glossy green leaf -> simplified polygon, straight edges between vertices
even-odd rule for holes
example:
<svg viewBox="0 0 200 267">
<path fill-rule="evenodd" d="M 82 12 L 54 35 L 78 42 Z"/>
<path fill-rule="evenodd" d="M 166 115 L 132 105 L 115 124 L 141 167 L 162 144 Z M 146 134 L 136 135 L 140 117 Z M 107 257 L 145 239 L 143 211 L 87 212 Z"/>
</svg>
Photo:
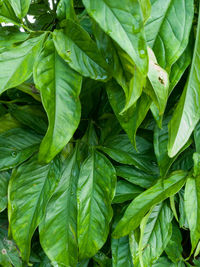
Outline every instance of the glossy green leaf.
<svg viewBox="0 0 200 267">
<path fill-rule="evenodd" d="M 119 1 L 119 0 L 113 2 L 112 0 L 82 0 L 89 14 L 109 36 L 125 51 L 135 64 L 141 73 L 145 75 L 147 74 L 148 65 L 148 61 L 144 31 L 143 18 L 139 0 L 130 1 L 132 0 Z"/>
<path fill-rule="evenodd" d="M 111 203 L 115 193 L 116 179 L 115 169 L 107 158 L 100 153 L 93 150 L 90 156 L 86 159 L 81 167 L 79 179 L 78 184 L 77 194 L 78 204 L 78 234 L 79 254 L 81 259 L 93 256 L 102 247 L 106 240 L 108 235 L 109 229 L 109 224 L 112 218 L 112 213 Z"/>
<path fill-rule="evenodd" d="M 1 71 L 0 76 L 0 93 L 8 89 L 16 86 L 22 83 L 28 79 L 31 75 L 32 74 L 34 61 L 38 54 L 41 48 L 41 46 L 44 40 L 45 34 L 43 34 L 39 36 L 34 38 L 29 39 L 21 44 L 13 48 L 11 48 L 7 50 L 0 54 L 0 67 Z"/>
<path fill-rule="evenodd" d="M 39 227 L 40 233 L 40 241 L 43 248 L 46 253 L 51 260 L 54 265 L 65 266 L 76 266 L 78 259 L 78 255 L 77 228 L 77 210 L 76 191 L 79 173 L 79 169 L 77 159 L 77 149 L 64 161 L 63 166 L 62 175 L 58 186 L 54 194 L 48 204 L 45 216 L 42 222 Z"/>
<path fill-rule="evenodd" d="M 94 41 L 90 37 L 88 33 L 80 26 L 71 20 L 67 20 L 67 28 L 60 30 L 55 30 L 53 34 L 54 42 L 56 48 L 58 53 L 70 66 L 72 68 L 78 72 L 85 77 L 89 77 L 96 80 L 105 81 L 109 78 L 108 70 L 108 66 L 106 62 L 98 51 L 97 47 Z"/>
<path fill-rule="evenodd" d="M 58 159 L 56 159 L 47 165 L 40 165 L 37 159 L 38 155 L 37 154 L 29 160 L 13 171 L 9 184 L 9 195 L 8 199 L 9 219 L 10 227 L 13 238 L 20 250 L 22 257 L 27 263 L 29 259 L 30 251 L 31 239 L 34 232 L 43 219 L 47 204 L 53 193 L 59 181 L 60 177 L 60 163 Z"/>
<path fill-rule="evenodd" d="M 159 257 L 162 253 L 166 247 L 171 237 L 172 233 L 172 227 L 171 222 L 173 218 L 173 214 L 169 206 L 165 202 L 161 202 L 161 203 L 155 206 L 152 210 L 150 214 L 146 215 L 148 217 L 142 220 L 140 227 L 141 235 L 139 243 L 139 250 L 140 262 L 144 267 L 148 267 L 152 265 Z"/>
<path fill-rule="evenodd" d="M 143 189 L 140 187 L 132 184 L 126 181 L 121 180 L 117 182 L 117 184 L 115 196 L 112 203 L 122 203 L 129 200 L 132 200 L 141 193 L 143 192 Z"/>
<path fill-rule="evenodd" d="M 129 240 L 128 236 L 123 237 L 118 239 L 113 239 L 111 240 L 112 258 L 113 267 L 121 267 L 125 266 L 129 267 L 133 267 L 130 250 L 129 244 Z"/>
<path fill-rule="evenodd" d="M 57 11 L 56 11 L 58 19 L 60 20 L 69 19 L 75 19 L 76 17 L 75 13 L 74 8 L 73 0 L 60 0 L 57 6 Z"/>
<path fill-rule="evenodd" d="M 140 125 L 144 119 L 149 109 L 151 102 L 150 98 L 145 94 L 142 94 L 142 95 L 134 106 L 133 106 L 126 111 L 122 113 L 120 113 L 124 107 L 125 105 L 125 96 L 122 89 L 120 87 L 116 82 L 112 81 L 108 83 L 107 82 L 106 91 L 107 89 L 108 98 L 115 114 L 120 123 L 122 127 L 126 132 L 132 143 L 133 144 L 135 145 L 135 138 L 137 130 Z"/>
<path fill-rule="evenodd" d="M 2 212 L 7 206 L 7 198 L 8 184 L 10 176 L 11 175 L 7 172 L 0 172 L 0 212 Z"/>
<path fill-rule="evenodd" d="M 149 62 L 148 78 L 150 82 L 146 87 L 145 91 L 152 99 L 156 105 L 159 110 L 159 115 L 162 115 L 164 112 L 168 97 L 169 80 L 167 72 L 158 65 L 157 62 L 156 58 L 153 52 L 150 48 L 148 48 Z"/>
<path fill-rule="evenodd" d="M 200 117 L 200 95 L 199 91 L 200 75 L 200 67 L 199 69 L 200 63 L 200 18 L 199 16 L 197 31 L 197 33 L 194 50 L 192 63 L 189 76 L 182 95 L 178 104 L 175 110 L 171 121 L 169 125 L 169 135 L 168 152 L 170 157 L 175 156 L 178 152 L 185 144 L 188 140 L 198 121 Z"/>
<path fill-rule="evenodd" d="M 157 59 L 160 66 L 170 71 L 171 66 L 176 62 L 183 52 L 187 46 L 193 19 L 194 8 L 193 5 L 193 1 L 181 0 L 168 0 L 163 2 L 162 0 L 156 0 L 158 1 L 151 0 L 151 15 L 145 26 L 145 32 L 147 41 L 149 46 L 153 49 Z"/>
<path fill-rule="evenodd" d="M 19 24 L 20 22 L 20 21 L 16 16 L 14 11 L 8 0 L 5 0 L 0 2 L 0 23 L 5 22 L 3 23 L 8 23 Z"/>
<path fill-rule="evenodd" d="M 182 245 L 182 236 L 180 231 L 176 224 L 172 224 L 172 234 L 171 238 L 166 247 L 165 250 L 166 253 L 169 258 L 170 259 L 175 263 L 176 263 L 182 260 L 182 254 L 183 250 Z"/>
<path fill-rule="evenodd" d="M 159 180 L 155 185 L 148 189 L 133 200 L 126 210 L 122 218 L 117 225 L 113 233 L 113 237 L 116 238 L 129 234 L 130 232 L 138 227 L 143 217 L 150 208 L 154 205 L 160 202 L 173 195 L 178 191 L 179 191 L 184 184 L 186 179 L 187 173 L 183 171 L 178 171 L 171 174 L 168 178 L 163 181 Z"/>
<path fill-rule="evenodd" d="M 60 152 L 69 141 L 73 135 L 79 123 L 81 110 L 79 98 L 79 92 L 80 94 L 82 80 L 81 76 L 70 68 L 60 57 L 55 50 L 54 45 L 52 41 L 47 41 L 44 50 L 40 55 L 34 67 L 34 78 L 36 85 L 40 90 L 43 104 L 48 116 L 49 124 L 48 130 L 40 146 L 39 160 L 45 162 L 50 162 L 56 154 Z"/>
<path fill-rule="evenodd" d="M 189 177 L 187 180 L 185 188 L 184 202 L 186 215 L 190 231 L 191 242 L 192 244 L 192 249 L 191 253 L 193 252 L 200 238 L 200 155 L 196 153 L 195 153 L 193 157 L 194 161 L 194 171 L 193 176 L 195 177 Z"/>
<path fill-rule="evenodd" d="M 111 158 L 120 163 L 126 164 L 133 165 L 139 168 L 144 171 L 150 172 L 151 174 L 153 170 L 151 162 L 150 162 L 153 158 L 151 147 L 151 146 L 146 140 L 141 137 L 138 136 L 136 140 L 137 148 L 138 148 L 138 152 L 136 151 L 128 138 L 128 136 L 124 134 L 120 134 L 120 135 L 113 136 L 107 139 L 104 144 L 103 146 L 99 146 L 99 150 L 100 149 L 111 157 Z"/>
<path fill-rule="evenodd" d="M 19 128 L 14 128 L 0 134 L 0 170 L 4 170 L 12 168 L 18 165 L 28 159 L 38 148 L 41 141 L 41 136 L 40 136 L 35 133 L 34 132 Z"/>
<path fill-rule="evenodd" d="M 143 171 L 139 170 L 139 169 L 132 166 L 129 166 L 123 165 L 121 166 L 117 166 L 115 167 L 116 169 L 117 176 L 124 178 L 126 180 L 131 183 L 139 186 L 143 188 L 148 188 L 154 184 L 155 182 L 156 184 L 157 178 L 158 178 L 156 174 L 153 175 Z"/>
<path fill-rule="evenodd" d="M 31 1 L 32 0 L 9 0 L 9 2 L 10 2 L 15 13 L 18 18 L 21 19 L 27 14 Z"/>
</svg>

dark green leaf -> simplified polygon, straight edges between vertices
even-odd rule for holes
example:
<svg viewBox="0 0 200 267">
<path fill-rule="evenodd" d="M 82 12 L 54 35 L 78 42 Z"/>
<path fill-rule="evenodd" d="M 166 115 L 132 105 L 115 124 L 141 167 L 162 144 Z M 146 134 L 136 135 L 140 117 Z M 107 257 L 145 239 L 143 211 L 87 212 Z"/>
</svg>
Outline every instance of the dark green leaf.
<svg viewBox="0 0 200 267">
<path fill-rule="evenodd" d="M 7 172 L 0 172 L 0 212 L 2 212 L 7 206 L 7 204 L 8 184 L 10 176 L 11 175 Z"/>
</svg>

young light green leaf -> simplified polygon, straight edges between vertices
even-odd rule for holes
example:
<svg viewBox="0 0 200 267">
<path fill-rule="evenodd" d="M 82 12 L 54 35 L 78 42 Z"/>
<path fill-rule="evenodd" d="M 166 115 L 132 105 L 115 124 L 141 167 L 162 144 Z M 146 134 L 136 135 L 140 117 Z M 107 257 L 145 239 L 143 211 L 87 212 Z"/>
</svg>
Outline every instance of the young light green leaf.
<svg viewBox="0 0 200 267">
<path fill-rule="evenodd" d="M 39 160 L 45 162 L 50 162 L 63 148 L 70 140 L 79 124 L 81 109 L 79 98 L 79 94 L 81 89 L 82 77 L 68 66 L 68 64 L 63 61 L 57 53 L 52 40 L 46 41 L 45 47 L 35 64 L 34 69 L 34 78 L 36 85 L 40 90 L 43 104 L 48 116 L 49 124 L 48 130 L 40 146 Z"/>
<path fill-rule="evenodd" d="M 16 15 L 20 20 L 24 17 L 25 17 L 28 11 L 31 1 L 32 0 L 9 0 Z"/>
<path fill-rule="evenodd" d="M 66 266 L 76 266 L 78 259 L 78 255 L 77 228 L 77 210 L 76 191 L 79 173 L 79 169 L 77 159 L 77 148 L 65 161 L 64 160 L 62 175 L 58 186 L 56 190 L 48 204 L 45 216 L 42 222 L 39 227 L 40 235 L 40 242 L 45 252 L 48 256 L 52 263 L 59 265 Z"/>
<path fill-rule="evenodd" d="M 22 257 L 24 261 L 28 262 L 30 253 L 31 238 L 35 230 L 42 220 L 46 209 L 47 204 L 53 193 L 55 189 L 60 178 L 60 163 L 58 159 L 56 159 L 47 165 L 39 165 L 37 158 L 37 154 L 28 161 L 27 161 L 18 168 L 13 171 L 9 184 L 9 188 L 8 191 L 9 195 L 8 199 L 9 219 L 10 227 L 13 238 L 20 250 Z"/>
<path fill-rule="evenodd" d="M 170 157 L 174 157 L 186 143 L 195 127 L 200 117 L 200 94 L 199 90 L 200 78 L 200 16 L 199 16 L 197 29 L 197 33 L 193 55 L 193 58 L 189 76 L 183 92 L 178 104 L 174 112 L 172 119 L 169 124 L 169 134 L 168 153 Z"/>
<path fill-rule="evenodd" d="M 116 238 L 129 234 L 130 232 L 138 227 L 143 217 L 146 213 L 153 205 L 157 204 L 162 201 L 171 196 L 181 189 L 185 182 L 187 176 L 187 172 L 182 171 L 178 171 L 173 173 L 166 179 L 164 181 L 160 180 L 154 185 L 141 194 L 133 200 L 126 210 L 124 215 L 117 225 L 113 233 L 113 237 Z"/>
<path fill-rule="evenodd" d="M 197 152 L 193 155 L 194 163 L 194 171 L 193 176 L 195 177 L 189 177 L 187 180 L 185 188 L 184 203 L 186 215 L 190 231 L 190 234 L 192 246 L 191 254 L 193 252 L 196 247 L 198 242 L 200 239 L 200 156 Z"/>
<path fill-rule="evenodd" d="M 143 18 L 141 9 L 140 5 L 140 1 L 136 0 L 135 1 L 127 0 L 123 1 L 117 0 L 113 2 L 112 0 L 82 0 L 89 14 L 109 36 L 125 51 L 135 64 L 141 73 L 145 75 L 147 74 L 148 66 L 148 59 L 145 39 L 144 35 L 144 31 Z"/>
<path fill-rule="evenodd" d="M 194 10 L 193 1 L 181 0 L 167 0 L 163 2 L 162 0 L 156 0 L 158 1 L 151 0 L 151 15 L 145 26 L 145 31 L 146 37 L 148 44 L 153 50 L 160 66 L 170 72 L 171 66 L 176 62 L 183 52 L 187 46 L 188 42 L 193 19 Z"/>
<path fill-rule="evenodd" d="M 117 182 L 117 184 L 115 196 L 112 202 L 113 203 L 122 203 L 129 200 L 133 200 L 134 198 L 144 191 L 142 188 L 136 185 L 134 185 L 126 181 L 122 180 L 121 180 Z"/>
<path fill-rule="evenodd" d="M 14 128 L 0 134 L 0 170 L 4 170 L 12 168 L 18 165 L 28 159 L 38 148 L 41 141 L 41 136 L 38 135 L 34 132 L 19 128 Z"/>
<path fill-rule="evenodd" d="M 142 94 L 142 95 L 139 99 L 135 105 L 134 105 L 126 111 L 122 113 L 121 112 L 125 105 L 125 96 L 123 91 L 119 85 L 115 82 L 114 81 L 110 81 L 109 83 L 108 81 L 106 88 L 108 96 L 109 101 L 118 120 L 122 127 L 126 132 L 130 140 L 133 145 L 136 145 L 135 140 L 136 133 L 138 128 L 144 119 L 148 111 L 152 101 L 151 100 L 146 94 Z"/>
<path fill-rule="evenodd" d="M 77 194 L 78 204 L 78 239 L 79 251 L 80 259 L 88 258 L 93 256 L 102 247 L 106 240 L 109 232 L 109 224 L 112 218 L 112 212 L 111 203 L 114 197 L 116 184 L 116 177 L 115 170 L 111 163 L 105 156 L 100 153 L 93 150 L 91 154 L 85 161 L 81 167 L 79 179 L 78 184 Z"/>
<path fill-rule="evenodd" d="M 0 70 L 1 68 L 0 77 L 0 94 L 6 90 L 10 88 L 14 87 L 22 83 L 28 79 L 31 75 L 33 70 L 33 65 L 36 58 L 40 50 L 46 34 L 45 34 L 40 35 L 40 36 L 29 39 L 21 44 L 13 48 L 11 48 L 7 50 L 2 53 L 0 53 Z"/>
<path fill-rule="evenodd" d="M 143 219 L 140 226 L 140 230 L 141 234 L 139 243 L 138 252 L 139 256 L 141 256 L 141 262 L 143 262 L 143 266 L 146 267 L 152 266 L 153 262 L 157 260 L 162 253 L 166 247 L 171 237 L 172 233 L 172 226 L 171 222 L 173 218 L 173 214 L 169 206 L 165 202 L 161 202 L 153 208 L 150 214 L 146 215 Z"/>
<path fill-rule="evenodd" d="M 7 204 L 8 184 L 10 178 L 10 174 L 7 172 L 0 172 L 0 212 L 2 212 L 5 208 L 6 210 Z"/>
<path fill-rule="evenodd" d="M 85 77 L 89 77 L 96 80 L 105 81 L 109 78 L 108 70 L 108 66 L 106 62 L 98 51 L 96 44 L 90 37 L 88 33 L 80 26 L 71 20 L 67 20 L 67 28 L 60 30 L 55 30 L 53 34 L 54 43 L 58 53 L 70 66 L 72 68 L 78 72 Z"/>
</svg>

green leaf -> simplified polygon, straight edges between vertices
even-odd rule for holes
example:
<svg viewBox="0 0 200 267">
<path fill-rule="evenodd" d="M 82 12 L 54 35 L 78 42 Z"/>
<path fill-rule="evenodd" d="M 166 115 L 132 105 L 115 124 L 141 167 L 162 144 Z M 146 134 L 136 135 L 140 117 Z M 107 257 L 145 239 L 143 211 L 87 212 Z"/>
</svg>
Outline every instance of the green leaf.
<svg viewBox="0 0 200 267">
<path fill-rule="evenodd" d="M 182 236 L 180 231 L 177 225 L 176 224 L 172 224 L 172 236 L 165 249 L 165 251 L 170 260 L 171 260 L 175 263 L 176 263 L 182 260 L 182 254 L 183 250 L 182 245 Z"/>
<path fill-rule="evenodd" d="M 153 52 L 149 47 L 148 49 L 149 61 L 149 65 L 148 76 L 149 82 L 146 86 L 145 92 L 150 96 L 156 105 L 159 111 L 159 115 L 162 115 L 164 112 L 168 97 L 169 80 L 167 72 L 158 65 L 157 62 L 156 58 Z"/>
<path fill-rule="evenodd" d="M 161 203 L 155 206 L 152 210 L 150 214 L 146 215 L 143 219 L 140 226 L 141 235 L 139 243 L 139 257 L 141 253 L 141 264 L 143 261 L 143 266 L 146 267 L 152 266 L 152 265 L 160 256 L 166 247 L 171 237 L 172 233 L 172 227 L 171 222 L 173 218 L 173 214 L 169 206 L 165 202 L 161 202 Z"/>
<path fill-rule="evenodd" d="M 78 184 L 77 194 L 78 204 L 78 235 L 79 253 L 80 259 L 92 257 L 102 247 L 106 240 L 109 232 L 109 224 L 112 218 L 112 213 L 111 203 L 114 197 L 115 191 L 116 182 L 116 178 L 115 169 L 107 158 L 100 153 L 93 150 L 90 156 L 86 159 L 81 167 L 79 179 Z"/>
<path fill-rule="evenodd" d="M 182 95 L 178 104 L 174 112 L 172 119 L 169 124 L 169 134 L 168 153 L 170 157 L 175 156 L 178 152 L 185 144 L 188 140 L 198 121 L 200 117 L 200 95 L 199 91 L 200 75 L 200 67 L 199 69 L 200 63 L 200 17 L 199 15 L 196 40 L 193 54 L 193 58 L 189 76 Z M 190 3 L 193 1 L 189 2 L 186 3 Z"/>
<path fill-rule="evenodd" d="M 112 202 L 113 203 L 122 203 L 126 201 L 134 199 L 137 196 L 144 191 L 143 190 L 141 187 L 132 184 L 126 181 L 121 180 L 117 182 L 117 184 L 115 196 Z"/>
<path fill-rule="evenodd" d="M 183 52 L 187 46 L 188 42 L 193 19 L 194 10 L 193 1 L 181 0 L 168 0 L 164 2 L 161 0 L 156 0 L 158 1 L 151 0 L 151 15 L 145 26 L 146 37 L 148 44 L 153 50 L 160 66 L 164 68 L 170 73 L 171 66 L 176 62 Z"/>
<path fill-rule="evenodd" d="M 199 153 L 200 153 L 200 121 L 199 121 L 195 128 L 194 133 L 194 137 L 196 152 Z"/>
<path fill-rule="evenodd" d="M 43 218 L 46 208 L 47 204 L 53 193 L 57 185 L 60 178 L 60 163 L 58 159 L 56 159 L 47 165 L 40 165 L 37 159 L 38 155 L 37 154 L 29 160 L 24 163 L 19 167 L 13 171 L 9 184 L 8 210 L 10 227 L 13 238 L 20 250 L 22 257 L 24 261 L 28 262 L 30 253 L 31 238 L 38 225 L 40 224 Z"/>
<path fill-rule="evenodd" d="M 31 0 L 9 0 L 10 4 L 11 2 L 12 7 L 15 12 L 16 16 L 20 19 L 21 19 L 26 16 L 27 13 L 31 2 Z"/>
<path fill-rule="evenodd" d="M 7 113 L 0 117 L 0 123 L 1 127 L 0 130 L 0 134 L 5 132 L 11 129 L 16 128 L 20 128 L 21 125 L 17 120 L 12 117 L 10 113 Z"/>
<path fill-rule="evenodd" d="M 194 171 L 193 176 L 195 177 L 189 177 L 187 180 L 185 188 L 184 202 L 186 215 L 190 231 L 191 242 L 192 244 L 192 249 L 191 253 L 193 252 L 200 238 L 200 155 L 196 152 L 193 156 L 194 162 Z"/>
<path fill-rule="evenodd" d="M 28 159 L 38 148 L 41 141 L 41 136 L 40 136 L 33 132 L 24 129 L 18 128 L 14 128 L 0 134 L 0 170 L 4 170 L 12 168 L 18 165 Z"/>
<path fill-rule="evenodd" d="M 146 22 L 150 16 L 151 14 L 151 1 L 149 0 L 139 0 L 141 8 L 143 15 L 144 22 Z"/>
<path fill-rule="evenodd" d="M 136 141 L 137 147 L 139 152 L 136 151 L 130 141 L 127 135 L 123 134 L 118 135 L 114 136 L 108 138 L 105 142 L 103 146 L 99 146 L 98 148 L 110 156 L 111 158 L 120 163 L 125 164 L 133 165 L 144 171 L 150 172 L 151 174 L 153 170 L 152 165 L 150 162 L 153 158 L 152 153 L 151 146 L 144 138 L 137 136 Z"/>
<path fill-rule="evenodd" d="M 187 173 L 183 171 L 178 171 L 171 174 L 168 178 L 163 181 L 159 180 L 155 185 L 148 189 L 133 200 L 126 210 L 124 215 L 117 225 L 113 233 L 113 237 L 116 238 L 129 234 L 130 232 L 138 227 L 143 217 L 150 208 L 154 205 L 160 202 L 173 195 L 181 189 L 185 182 L 186 177 Z"/>
<path fill-rule="evenodd" d="M 49 162 L 54 158 L 56 154 L 60 152 L 72 137 L 79 124 L 81 109 L 79 98 L 79 94 L 81 89 L 82 80 L 81 76 L 70 68 L 59 56 L 56 51 L 52 40 L 46 42 L 44 49 L 40 55 L 34 67 L 34 78 L 36 85 L 40 90 L 43 104 L 48 116 L 49 124 L 48 130 L 40 146 L 39 160 L 45 162 Z"/>
<path fill-rule="evenodd" d="M 158 178 L 156 174 L 152 175 L 146 172 L 139 170 L 139 169 L 132 166 L 127 166 L 123 165 L 121 166 L 117 166 L 115 167 L 116 169 L 117 176 L 121 177 L 125 179 L 129 182 L 133 184 L 137 185 L 143 188 L 148 188 L 154 184 L 157 180 L 157 178 Z"/>
<path fill-rule="evenodd" d="M 0 23 L 4 22 L 5 23 L 12 23 L 18 25 L 19 25 L 20 21 L 16 16 L 14 11 L 8 0 L 5 0 L 0 2 Z"/>
<path fill-rule="evenodd" d="M 78 255 L 77 228 L 77 210 L 76 191 L 79 173 L 79 169 L 77 161 L 77 147 L 74 152 L 66 159 L 63 165 L 62 175 L 58 186 L 56 190 L 48 204 L 45 216 L 42 222 L 39 227 L 40 233 L 40 242 L 45 252 L 54 265 L 65 266 L 76 266 L 78 259 Z"/>
<path fill-rule="evenodd" d="M 57 16 L 57 17 L 59 20 L 70 19 L 76 19 L 76 13 L 75 15 L 73 0 L 60 0 L 57 6 L 57 12 L 56 10 Z"/>
<path fill-rule="evenodd" d="M 13 48 L 11 48 L 7 50 L 2 53 L 0 53 L 0 70 L 1 68 L 0 77 L 0 94 L 4 91 L 8 89 L 16 86 L 22 83 L 28 79 L 31 76 L 35 59 L 37 56 L 41 48 L 41 46 L 46 35 L 47 34 L 43 34 L 39 36 L 34 38 L 29 39 L 21 44 Z"/>
<path fill-rule="evenodd" d="M 117 239 L 113 239 L 112 237 L 111 243 L 112 255 L 112 259 L 113 267 L 122 267 L 124 266 L 129 267 L 133 267 L 130 250 L 129 244 L 129 240 L 128 236 L 127 236 Z"/>
<path fill-rule="evenodd" d="M 20 258 L 20 254 L 14 242 L 13 241 L 8 239 L 7 234 L 7 230 L 5 230 L 0 224 L 0 265 L 4 267 L 13 267 L 11 266 L 18 267 L 22 267 L 22 262 Z"/>
<path fill-rule="evenodd" d="M 140 1 L 136 0 L 135 1 L 129 0 L 122 1 L 118 0 L 114 1 L 110 0 L 83 0 L 83 4 L 84 4 L 89 14 L 109 36 L 127 53 L 130 58 L 135 64 L 141 73 L 145 75 L 147 74 L 148 64 L 148 59 L 145 39 L 144 35 L 144 31 L 143 18 L 141 9 L 140 5 Z"/>
<path fill-rule="evenodd" d="M 103 253 L 100 251 L 93 257 L 93 260 L 97 263 L 99 264 L 96 266 L 100 267 L 98 266 L 103 267 L 111 267 L 112 265 L 112 260 Z"/>
<path fill-rule="evenodd" d="M 96 44 L 90 37 L 88 33 L 80 26 L 71 20 L 67 20 L 67 28 L 60 30 L 55 30 L 53 34 L 54 43 L 58 53 L 70 66 L 72 68 L 78 72 L 85 77 L 89 77 L 96 80 L 105 81 L 109 78 L 108 70 L 108 66 L 106 62 L 98 51 Z"/>
<path fill-rule="evenodd" d="M 108 96 L 109 101 L 116 116 L 123 129 L 125 130 L 132 144 L 135 145 L 135 138 L 137 130 L 140 125 L 144 119 L 149 109 L 151 104 L 151 100 L 150 99 L 146 94 L 142 94 L 142 95 L 137 102 L 137 103 L 130 108 L 126 111 L 122 113 L 120 113 L 124 107 L 125 105 L 125 96 L 123 91 L 119 85 L 116 82 L 112 81 L 108 83 L 107 84 L 106 89 Z"/>
<path fill-rule="evenodd" d="M 0 172 L 0 212 L 1 212 L 5 209 L 7 208 L 7 198 L 8 184 L 10 176 L 11 175 L 7 172 Z"/>
</svg>

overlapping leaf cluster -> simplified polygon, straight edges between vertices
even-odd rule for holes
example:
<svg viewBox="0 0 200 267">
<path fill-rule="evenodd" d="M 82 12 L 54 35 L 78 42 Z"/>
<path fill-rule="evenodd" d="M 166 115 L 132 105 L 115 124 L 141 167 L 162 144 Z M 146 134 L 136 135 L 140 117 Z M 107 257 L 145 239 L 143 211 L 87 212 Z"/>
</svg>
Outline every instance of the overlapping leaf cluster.
<svg viewBox="0 0 200 267">
<path fill-rule="evenodd" d="M 185 0 L 85 0 L 80 1 L 66 0 L 55 1 L 39 0 L 0 0 L 0 7 L 0 213 L 0 265 L 4 267 L 36 266 L 77 267 L 95 266 L 132 267 L 151 267 L 199 266 L 200 238 L 200 35 L 199 1 Z"/>
</svg>

